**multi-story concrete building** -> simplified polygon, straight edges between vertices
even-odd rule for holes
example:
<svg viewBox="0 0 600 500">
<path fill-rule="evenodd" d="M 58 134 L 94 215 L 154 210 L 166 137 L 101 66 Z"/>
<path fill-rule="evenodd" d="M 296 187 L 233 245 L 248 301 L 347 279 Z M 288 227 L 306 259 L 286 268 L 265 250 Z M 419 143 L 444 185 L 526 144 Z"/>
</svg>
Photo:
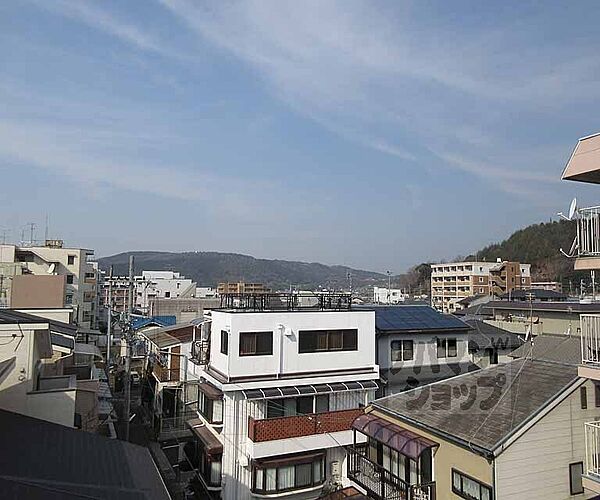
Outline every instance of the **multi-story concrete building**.
<svg viewBox="0 0 600 500">
<path fill-rule="evenodd" d="M 62 240 L 47 240 L 44 246 L 21 246 L 4 244 L 0 246 L 0 264 L 18 265 L 21 269 L 17 274 L 30 274 L 40 276 L 46 276 L 50 275 L 63 276 L 65 281 L 64 296 L 56 298 L 59 302 L 74 309 L 74 319 L 81 328 L 95 328 L 97 315 L 97 298 L 96 271 L 92 262 L 93 250 L 77 248 L 65 248 Z"/>
<path fill-rule="evenodd" d="M 232 306 L 207 312 L 188 353 L 196 364 L 189 363 L 188 379 L 197 378 L 201 383 L 188 386 L 186 403 L 198 411 L 198 418 L 189 421 L 195 440 L 195 446 L 186 445 L 185 450 L 206 488 L 224 499 L 260 498 L 273 496 L 298 499 L 316 498 L 325 490 L 344 483 L 345 447 L 353 441 L 351 422 L 362 412 L 361 407 L 374 398 L 379 372 L 375 359 L 375 316 L 373 311 L 352 310 L 350 295 L 335 294 L 315 296 L 315 303 L 295 301 L 291 294 L 249 295 L 240 298 L 237 294 L 227 303 Z M 195 388 L 195 396 L 189 392 Z"/>
<path fill-rule="evenodd" d="M 576 237 L 569 252 L 575 258 L 574 269 L 582 271 L 600 271 L 600 207 L 577 208 L 574 202 L 567 217 L 575 220 L 577 228 Z M 562 174 L 562 179 L 596 184 L 600 184 L 600 133 L 579 140 Z M 582 363 L 579 367 L 578 373 L 580 377 L 593 381 L 595 385 L 594 391 L 596 395 L 600 381 L 600 314 L 580 314 Z M 597 416 L 585 422 L 585 437 L 586 455 L 583 470 L 583 486 L 587 492 L 600 493 L 600 422 Z"/>
<path fill-rule="evenodd" d="M 373 290 L 373 302 L 376 304 L 398 304 L 404 302 L 409 296 L 401 289 L 396 289 L 383 287 L 379 287 L 375 286 Z"/>
<path fill-rule="evenodd" d="M 266 293 L 271 292 L 269 288 L 265 287 L 265 285 L 261 283 L 231 282 L 223 282 L 218 284 L 217 291 L 218 295 L 225 294 L 239 294 L 250 293 L 254 294 L 261 293 Z"/>
<path fill-rule="evenodd" d="M 471 261 L 473 262 L 457 262 L 432 265 L 431 284 L 431 302 L 433 307 L 444 312 L 454 312 L 456 302 L 466 297 L 477 295 L 499 295 L 514 290 L 527 289 L 531 286 L 530 264 L 523 264 L 516 262 L 501 261 L 492 263 Z"/>
<path fill-rule="evenodd" d="M 145 314 L 150 313 L 150 308 L 153 301 L 161 299 L 194 298 L 196 293 L 196 283 L 174 271 L 143 271 L 140 275 L 134 276 L 134 292 L 133 307 Z M 112 283 L 112 307 L 114 312 L 123 312 L 127 310 L 129 299 L 129 278 L 125 276 L 114 276 L 110 278 L 104 273 L 102 288 L 102 304 L 106 306 L 108 302 L 109 289 Z"/>
</svg>

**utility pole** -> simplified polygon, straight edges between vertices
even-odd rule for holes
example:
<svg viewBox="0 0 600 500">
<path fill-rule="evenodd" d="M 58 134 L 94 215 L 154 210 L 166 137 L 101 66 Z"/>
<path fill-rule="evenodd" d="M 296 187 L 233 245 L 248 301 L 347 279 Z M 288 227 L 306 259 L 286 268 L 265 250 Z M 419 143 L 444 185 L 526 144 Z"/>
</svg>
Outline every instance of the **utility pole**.
<svg viewBox="0 0 600 500">
<path fill-rule="evenodd" d="M 386 273 L 388 277 L 388 289 L 387 300 L 388 306 L 391 302 L 391 272 L 388 270 Z"/>
<path fill-rule="evenodd" d="M 109 276 L 108 299 L 108 309 L 107 314 L 108 318 L 107 327 L 107 366 L 110 366 L 111 357 L 112 335 L 112 296 L 113 274 L 113 267 L 111 264 L 109 271 Z"/>
<path fill-rule="evenodd" d="M 125 370 L 125 417 L 126 421 L 125 436 L 125 440 L 129 442 L 130 428 L 131 397 L 130 392 L 131 387 L 130 374 L 131 348 L 131 343 L 133 339 L 133 333 L 131 325 L 133 306 L 134 284 L 133 280 L 134 276 L 134 256 L 130 254 L 129 261 L 129 286 L 128 307 L 127 322 L 125 335 L 126 343 Z"/>
</svg>

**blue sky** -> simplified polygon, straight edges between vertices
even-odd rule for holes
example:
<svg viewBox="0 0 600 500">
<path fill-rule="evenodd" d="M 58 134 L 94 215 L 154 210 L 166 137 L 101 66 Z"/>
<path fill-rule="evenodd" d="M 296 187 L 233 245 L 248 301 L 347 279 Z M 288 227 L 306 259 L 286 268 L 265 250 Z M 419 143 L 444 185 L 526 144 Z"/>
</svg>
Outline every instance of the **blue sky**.
<svg viewBox="0 0 600 500">
<path fill-rule="evenodd" d="M 246 253 L 259 257 L 314 261 L 398 272 L 415 263 L 467 254 L 530 223 L 549 220 L 576 195 L 582 205 L 599 203 L 598 189 L 560 181 L 561 170 L 578 138 L 600 130 L 598 2 L 491 2 L 225 1 L 145 0 L 141 1 L 27 0 L 0 4 L 0 228 L 11 230 L 8 238 L 19 239 L 23 224 L 37 221 L 41 238 L 46 214 L 50 217 L 50 234 L 72 244 L 94 248 L 99 256 L 129 250 L 210 250 Z"/>
</svg>

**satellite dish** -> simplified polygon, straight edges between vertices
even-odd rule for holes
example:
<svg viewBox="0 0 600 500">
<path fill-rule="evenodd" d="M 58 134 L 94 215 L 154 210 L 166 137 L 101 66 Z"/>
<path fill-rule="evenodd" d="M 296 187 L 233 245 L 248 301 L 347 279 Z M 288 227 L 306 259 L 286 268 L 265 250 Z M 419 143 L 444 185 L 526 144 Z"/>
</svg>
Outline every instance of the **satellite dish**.
<svg viewBox="0 0 600 500">
<path fill-rule="evenodd" d="M 573 198 L 569 208 L 568 216 L 566 216 L 561 212 L 560 211 L 557 215 L 563 219 L 569 221 L 573 220 L 574 216 L 576 215 L 577 207 L 577 202 L 576 198 Z"/>
<path fill-rule="evenodd" d="M 572 202 L 571 202 L 568 215 L 568 219 L 571 220 L 572 220 L 576 212 L 577 208 L 577 199 L 575 198 L 573 198 Z"/>
<path fill-rule="evenodd" d="M 53 274 L 55 271 L 56 265 L 55 263 L 51 263 L 47 271 L 48 274 Z"/>
<path fill-rule="evenodd" d="M 527 342 L 530 339 L 531 335 L 531 326 L 529 325 L 527 325 L 525 337 L 525 341 Z"/>
</svg>

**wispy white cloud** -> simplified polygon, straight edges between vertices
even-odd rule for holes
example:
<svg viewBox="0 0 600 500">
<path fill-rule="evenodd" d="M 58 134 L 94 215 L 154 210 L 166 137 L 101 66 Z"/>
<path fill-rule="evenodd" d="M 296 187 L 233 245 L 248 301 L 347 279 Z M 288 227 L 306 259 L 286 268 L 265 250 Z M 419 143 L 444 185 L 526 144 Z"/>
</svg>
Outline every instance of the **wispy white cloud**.
<svg viewBox="0 0 600 500">
<path fill-rule="evenodd" d="M 497 188 L 518 195 L 510 180 L 551 184 L 547 166 L 511 164 L 511 168 L 502 168 L 508 161 L 491 162 L 486 158 L 498 156 L 508 144 L 507 137 L 494 137 L 495 130 L 506 136 L 506 111 L 527 113 L 580 100 L 584 91 L 587 98 L 600 95 L 600 88 L 596 85 L 600 62 L 592 49 L 583 47 L 574 58 L 572 50 L 559 47 L 541 53 L 536 45 L 526 42 L 530 29 L 527 24 L 457 32 L 454 27 L 436 26 L 434 30 L 414 21 L 411 4 L 395 5 L 393 11 L 372 8 L 372 3 L 360 1 L 287 1 L 267 2 L 256 0 L 200 4 L 185 0 L 158 0 L 203 39 L 232 54 L 254 68 L 272 92 L 296 111 L 356 142 L 404 161 L 413 161 L 434 142 L 434 147 L 456 152 L 439 156 L 447 165 L 483 179 L 497 179 Z M 520 147 L 511 143 L 511 156 Z"/>
<path fill-rule="evenodd" d="M 92 28 L 114 37 L 141 50 L 173 57 L 177 52 L 168 49 L 165 43 L 137 24 L 123 20 L 100 6 L 102 4 L 86 0 L 54 0 L 50 1 L 36 0 L 29 0 L 38 6 L 60 15 L 83 23 Z"/>
</svg>

